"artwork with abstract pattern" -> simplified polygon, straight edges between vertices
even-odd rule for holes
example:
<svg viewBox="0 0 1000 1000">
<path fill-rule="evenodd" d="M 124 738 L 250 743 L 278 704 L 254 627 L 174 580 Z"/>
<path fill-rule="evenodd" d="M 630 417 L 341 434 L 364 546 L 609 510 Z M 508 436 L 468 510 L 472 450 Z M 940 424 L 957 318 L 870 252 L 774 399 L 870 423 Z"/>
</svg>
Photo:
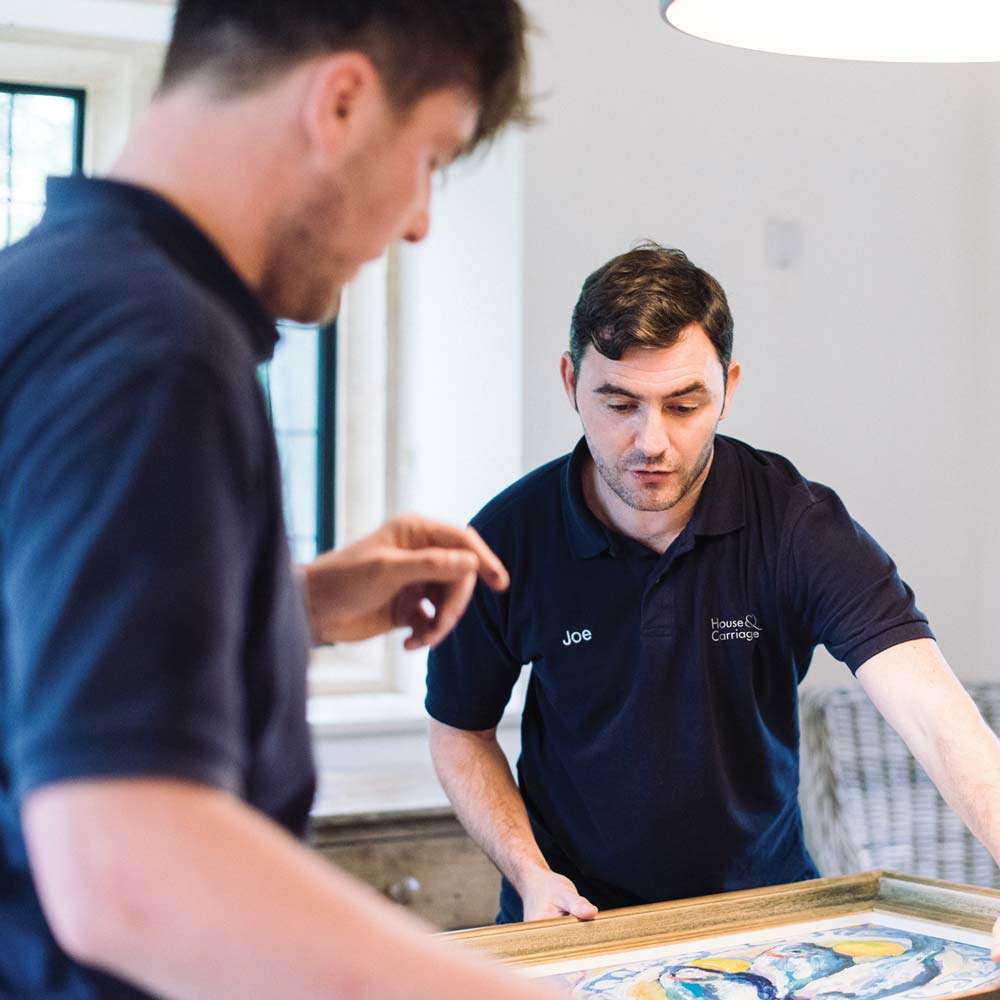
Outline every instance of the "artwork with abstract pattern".
<svg viewBox="0 0 1000 1000">
<path fill-rule="evenodd" d="M 610 1000 L 880 1000 L 891 997 L 900 1000 L 928 1000 L 969 995 L 1000 986 L 1000 967 L 991 960 L 988 948 L 871 923 L 862 923 L 787 938 L 682 954 L 617 966 L 545 977 L 549 981 L 564 986 L 573 1000 L 591 998 Z"/>
</svg>

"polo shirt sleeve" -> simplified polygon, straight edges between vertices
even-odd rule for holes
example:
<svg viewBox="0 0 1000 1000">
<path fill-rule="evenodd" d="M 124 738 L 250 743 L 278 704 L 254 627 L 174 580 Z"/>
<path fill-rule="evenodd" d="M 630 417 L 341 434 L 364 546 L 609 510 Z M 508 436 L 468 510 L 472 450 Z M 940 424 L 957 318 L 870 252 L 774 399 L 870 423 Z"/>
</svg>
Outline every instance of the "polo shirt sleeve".
<svg viewBox="0 0 1000 1000">
<path fill-rule="evenodd" d="M 256 485 L 246 419 L 233 412 L 224 378 L 200 363 L 173 359 L 164 364 L 62 365 L 45 392 L 22 402 L 17 442 L 5 442 L 2 565 L 5 687 L 4 736 L 10 749 L 11 779 L 19 799 L 45 784 L 80 778 L 160 776 L 192 780 L 240 793 L 243 786 L 247 719 L 242 664 L 254 540 L 250 511 Z"/>
<path fill-rule="evenodd" d="M 492 728 L 499 723 L 521 670 L 522 666 L 503 638 L 500 602 L 508 599 L 507 595 L 497 595 L 478 582 L 468 609 L 452 633 L 430 653 L 428 659 L 426 709 L 431 717 L 447 725 L 464 730 L 484 730 Z"/>
<path fill-rule="evenodd" d="M 801 629 L 805 630 L 814 644 L 824 644 L 833 656 L 846 663 L 854 674 L 871 657 L 901 642 L 934 637 L 926 618 L 916 606 L 913 591 L 900 577 L 892 559 L 860 525 L 852 519 L 841 500 L 830 490 L 803 510 L 792 527 L 787 561 L 789 595 Z"/>
</svg>

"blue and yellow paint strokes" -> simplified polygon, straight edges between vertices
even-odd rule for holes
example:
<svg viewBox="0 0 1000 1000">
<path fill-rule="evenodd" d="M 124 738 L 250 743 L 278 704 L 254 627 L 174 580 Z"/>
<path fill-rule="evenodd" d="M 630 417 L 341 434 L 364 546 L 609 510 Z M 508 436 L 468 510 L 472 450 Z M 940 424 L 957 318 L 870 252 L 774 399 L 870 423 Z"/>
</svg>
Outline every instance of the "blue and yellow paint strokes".
<svg viewBox="0 0 1000 1000">
<path fill-rule="evenodd" d="M 860 925 L 810 933 L 798 939 L 736 946 L 714 953 L 705 950 L 688 955 L 551 978 L 566 987 L 574 999 L 601 998 L 608 1000 L 879 1000 L 890 997 L 904 1000 L 934 1000 L 1000 985 L 1000 968 L 990 959 L 989 949 L 873 924 Z"/>
</svg>

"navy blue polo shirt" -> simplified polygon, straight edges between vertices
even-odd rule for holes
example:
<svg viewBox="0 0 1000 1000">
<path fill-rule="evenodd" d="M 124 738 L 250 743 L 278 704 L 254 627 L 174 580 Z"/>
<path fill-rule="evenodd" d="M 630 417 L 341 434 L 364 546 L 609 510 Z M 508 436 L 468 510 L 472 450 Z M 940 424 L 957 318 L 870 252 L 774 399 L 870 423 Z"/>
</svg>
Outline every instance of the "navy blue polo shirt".
<svg viewBox="0 0 1000 1000">
<path fill-rule="evenodd" d="M 315 788 L 305 708 L 308 628 L 285 537 L 275 445 L 255 372 L 277 341 L 274 324 L 214 245 L 179 211 L 149 191 L 111 182 L 76 178 L 50 181 L 46 215 L 29 237 L 0 254 L 0 705 L 0 995 L 57 998 L 136 997 L 144 994 L 74 962 L 63 953 L 48 929 L 29 870 L 19 815 L 26 798 L 41 786 L 75 779 L 150 776 L 184 779 L 226 790 L 266 813 L 295 834 L 303 834 Z"/>
<path fill-rule="evenodd" d="M 573 880 L 581 892 L 601 909 L 795 881 L 817 875 L 805 847 L 798 803 L 797 689 L 820 642 L 855 672 L 867 659 L 897 643 L 933 635 L 890 558 L 852 518 L 832 489 L 806 481 L 786 459 L 717 435 L 713 462 L 690 522 L 663 555 L 608 529 L 591 513 L 582 496 L 581 471 L 590 454 L 582 440 L 574 452 L 531 473 L 494 499 L 472 522 L 512 572 L 510 591 L 499 595 L 479 586 L 464 620 L 429 657 L 427 711 L 441 723 L 470 731 L 496 726 L 524 663 L 532 667 L 524 713 L 518 780 L 539 845 L 552 868 Z M 500 919 L 521 919 L 520 900 L 505 883 Z"/>
</svg>

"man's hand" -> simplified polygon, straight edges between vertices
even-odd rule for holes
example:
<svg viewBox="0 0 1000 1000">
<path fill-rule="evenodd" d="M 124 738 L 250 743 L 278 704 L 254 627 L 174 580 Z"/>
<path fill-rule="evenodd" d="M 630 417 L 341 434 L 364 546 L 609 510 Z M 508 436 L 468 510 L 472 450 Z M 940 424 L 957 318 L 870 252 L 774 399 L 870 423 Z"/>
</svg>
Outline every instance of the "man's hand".
<svg viewBox="0 0 1000 1000">
<path fill-rule="evenodd" d="M 412 631 L 403 644 L 410 650 L 436 645 L 455 627 L 469 603 L 478 577 L 495 590 L 506 589 L 510 578 L 500 561 L 473 528 L 458 528 L 409 515 L 393 519 L 373 534 L 341 550 L 329 551 L 304 567 L 306 600 L 314 639 L 317 643 L 359 640 L 382 634 L 396 627 L 409 627 Z"/>
<path fill-rule="evenodd" d="M 582 920 L 591 920 L 598 914 L 597 907 L 579 894 L 573 882 L 564 876 L 548 870 L 538 873 L 523 881 L 518 888 L 522 898 L 525 921 L 534 921 L 570 915 Z"/>
</svg>

